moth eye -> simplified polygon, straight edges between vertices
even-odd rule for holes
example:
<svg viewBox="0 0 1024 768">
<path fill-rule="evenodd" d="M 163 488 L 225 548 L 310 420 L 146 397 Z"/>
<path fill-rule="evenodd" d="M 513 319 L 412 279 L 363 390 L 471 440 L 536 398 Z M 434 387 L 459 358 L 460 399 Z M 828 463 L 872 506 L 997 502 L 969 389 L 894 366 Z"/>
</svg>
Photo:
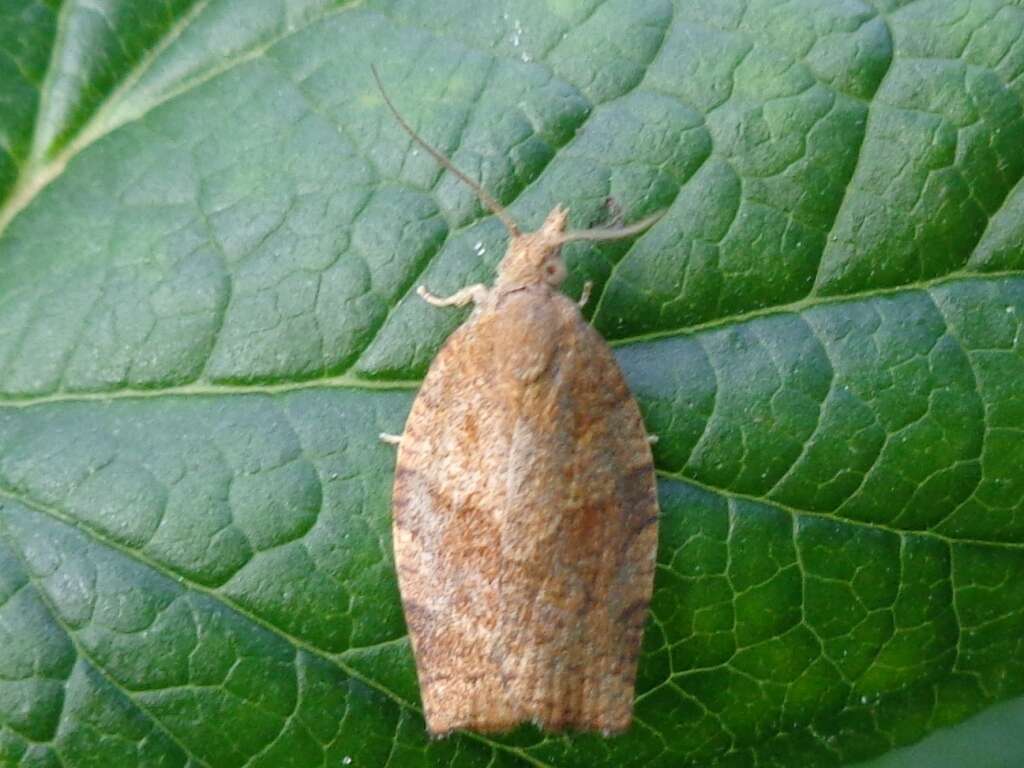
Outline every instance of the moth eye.
<svg viewBox="0 0 1024 768">
<path fill-rule="evenodd" d="M 550 275 L 554 275 L 557 271 L 556 267 L 552 264 L 548 264 L 545 269 L 546 274 Z"/>
</svg>

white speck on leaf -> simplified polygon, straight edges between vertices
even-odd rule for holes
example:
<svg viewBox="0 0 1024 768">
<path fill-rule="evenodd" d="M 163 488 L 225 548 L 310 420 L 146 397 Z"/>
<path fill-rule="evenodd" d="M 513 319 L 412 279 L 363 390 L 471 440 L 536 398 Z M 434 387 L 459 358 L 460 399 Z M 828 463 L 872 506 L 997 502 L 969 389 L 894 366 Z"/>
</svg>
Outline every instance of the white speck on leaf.
<svg viewBox="0 0 1024 768">
<path fill-rule="evenodd" d="M 521 41 L 522 31 L 522 27 L 520 22 L 517 18 L 514 22 L 514 26 L 512 35 L 511 40 L 513 47 L 519 47 Z"/>
</svg>

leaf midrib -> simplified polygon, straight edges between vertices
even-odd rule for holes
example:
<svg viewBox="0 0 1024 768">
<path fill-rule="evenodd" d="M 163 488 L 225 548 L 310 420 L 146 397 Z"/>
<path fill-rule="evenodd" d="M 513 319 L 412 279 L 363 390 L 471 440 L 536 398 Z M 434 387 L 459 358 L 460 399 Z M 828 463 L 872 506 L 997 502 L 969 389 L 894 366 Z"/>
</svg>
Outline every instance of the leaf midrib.
<svg viewBox="0 0 1024 768">
<path fill-rule="evenodd" d="M 834 513 L 799 508 L 776 500 L 708 484 L 685 475 L 658 469 L 656 473 L 659 477 L 689 485 L 704 490 L 717 496 L 775 508 L 786 513 L 795 518 L 806 517 L 826 520 L 834 524 L 840 524 L 887 533 L 901 537 L 918 537 L 935 540 L 950 548 L 957 545 L 985 547 L 1024 552 L 1024 542 L 1016 542 L 970 538 L 962 538 L 952 537 L 930 529 L 903 529 L 880 522 L 861 520 L 840 516 Z"/>
<path fill-rule="evenodd" d="M 0 394 L 0 408 L 24 408 L 41 405 L 83 402 L 199 396 L 228 396 L 258 394 L 275 395 L 310 389 L 393 390 L 414 391 L 420 386 L 422 379 L 382 379 L 354 376 L 347 372 L 340 375 L 314 378 L 293 377 L 254 383 L 222 383 L 194 381 L 184 384 L 160 387 L 124 387 L 120 389 L 60 391 L 38 395 Z M 890 297 L 913 292 L 927 292 L 947 284 L 1024 279 L 1024 268 L 990 272 L 977 272 L 962 270 L 928 280 L 892 287 L 869 289 L 858 293 L 830 296 L 809 296 L 790 303 L 760 308 L 674 329 L 609 340 L 611 348 L 624 348 L 636 344 L 684 338 L 774 316 L 796 314 L 823 307 Z"/>
</svg>

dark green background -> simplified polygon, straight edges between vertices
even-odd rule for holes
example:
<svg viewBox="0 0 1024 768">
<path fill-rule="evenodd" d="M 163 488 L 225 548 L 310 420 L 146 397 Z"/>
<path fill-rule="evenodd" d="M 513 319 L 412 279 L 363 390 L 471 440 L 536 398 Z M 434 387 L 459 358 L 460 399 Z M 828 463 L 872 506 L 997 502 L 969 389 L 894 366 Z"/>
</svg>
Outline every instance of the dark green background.
<svg viewBox="0 0 1024 768">
<path fill-rule="evenodd" d="M 771 766 L 840 766 L 883 755 L 878 766 L 933 766 L 971 754 L 982 768 L 1024 760 L 1014 720 L 1024 689 L 1024 6 L 1021 0 L 756 0 L 332 2 L 325 0 L 4 0 L 0 15 L 0 764 L 14 766 Z M 611 196 L 631 220 L 667 208 L 652 230 L 631 242 L 568 247 L 570 294 L 595 281 L 589 315 L 616 350 L 657 442 L 663 519 L 655 597 L 640 668 L 635 727 L 623 738 L 545 736 L 530 727 L 506 736 L 426 740 L 393 572 L 389 528 L 393 449 L 375 435 L 399 431 L 423 371 L 461 314 L 427 307 L 413 292 L 420 282 L 439 294 L 491 276 L 504 244 L 502 226 L 395 126 L 369 76 L 374 62 L 412 123 L 497 195 L 526 227 L 564 201 L 577 228 L 604 221 Z M 936 732 L 908 752 L 890 751 Z"/>
</svg>

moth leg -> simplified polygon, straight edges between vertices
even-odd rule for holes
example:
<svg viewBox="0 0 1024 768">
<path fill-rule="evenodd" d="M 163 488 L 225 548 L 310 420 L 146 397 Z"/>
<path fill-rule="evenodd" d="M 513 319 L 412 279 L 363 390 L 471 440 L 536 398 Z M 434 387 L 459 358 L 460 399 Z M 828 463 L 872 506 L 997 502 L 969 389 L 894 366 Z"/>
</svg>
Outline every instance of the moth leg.
<svg viewBox="0 0 1024 768">
<path fill-rule="evenodd" d="M 396 435 L 383 432 L 379 434 L 379 438 L 382 442 L 393 445 L 397 445 L 401 443 L 402 435 Z"/>
<path fill-rule="evenodd" d="M 422 285 L 417 288 L 417 294 L 431 305 L 439 307 L 456 306 L 461 307 L 471 303 L 480 303 L 486 299 L 488 290 L 484 284 L 475 284 L 466 287 L 447 297 L 439 297 L 432 294 Z"/>
<path fill-rule="evenodd" d="M 647 437 L 648 443 L 652 445 L 659 443 L 659 436 L 652 434 Z"/>
<path fill-rule="evenodd" d="M 587 280 L 584 284 L 581 295 L 577 303 L 580 308 L 583 308 L 588 302 L 591 296 L 593 285 L 593 281 Z"/>
</svg>

